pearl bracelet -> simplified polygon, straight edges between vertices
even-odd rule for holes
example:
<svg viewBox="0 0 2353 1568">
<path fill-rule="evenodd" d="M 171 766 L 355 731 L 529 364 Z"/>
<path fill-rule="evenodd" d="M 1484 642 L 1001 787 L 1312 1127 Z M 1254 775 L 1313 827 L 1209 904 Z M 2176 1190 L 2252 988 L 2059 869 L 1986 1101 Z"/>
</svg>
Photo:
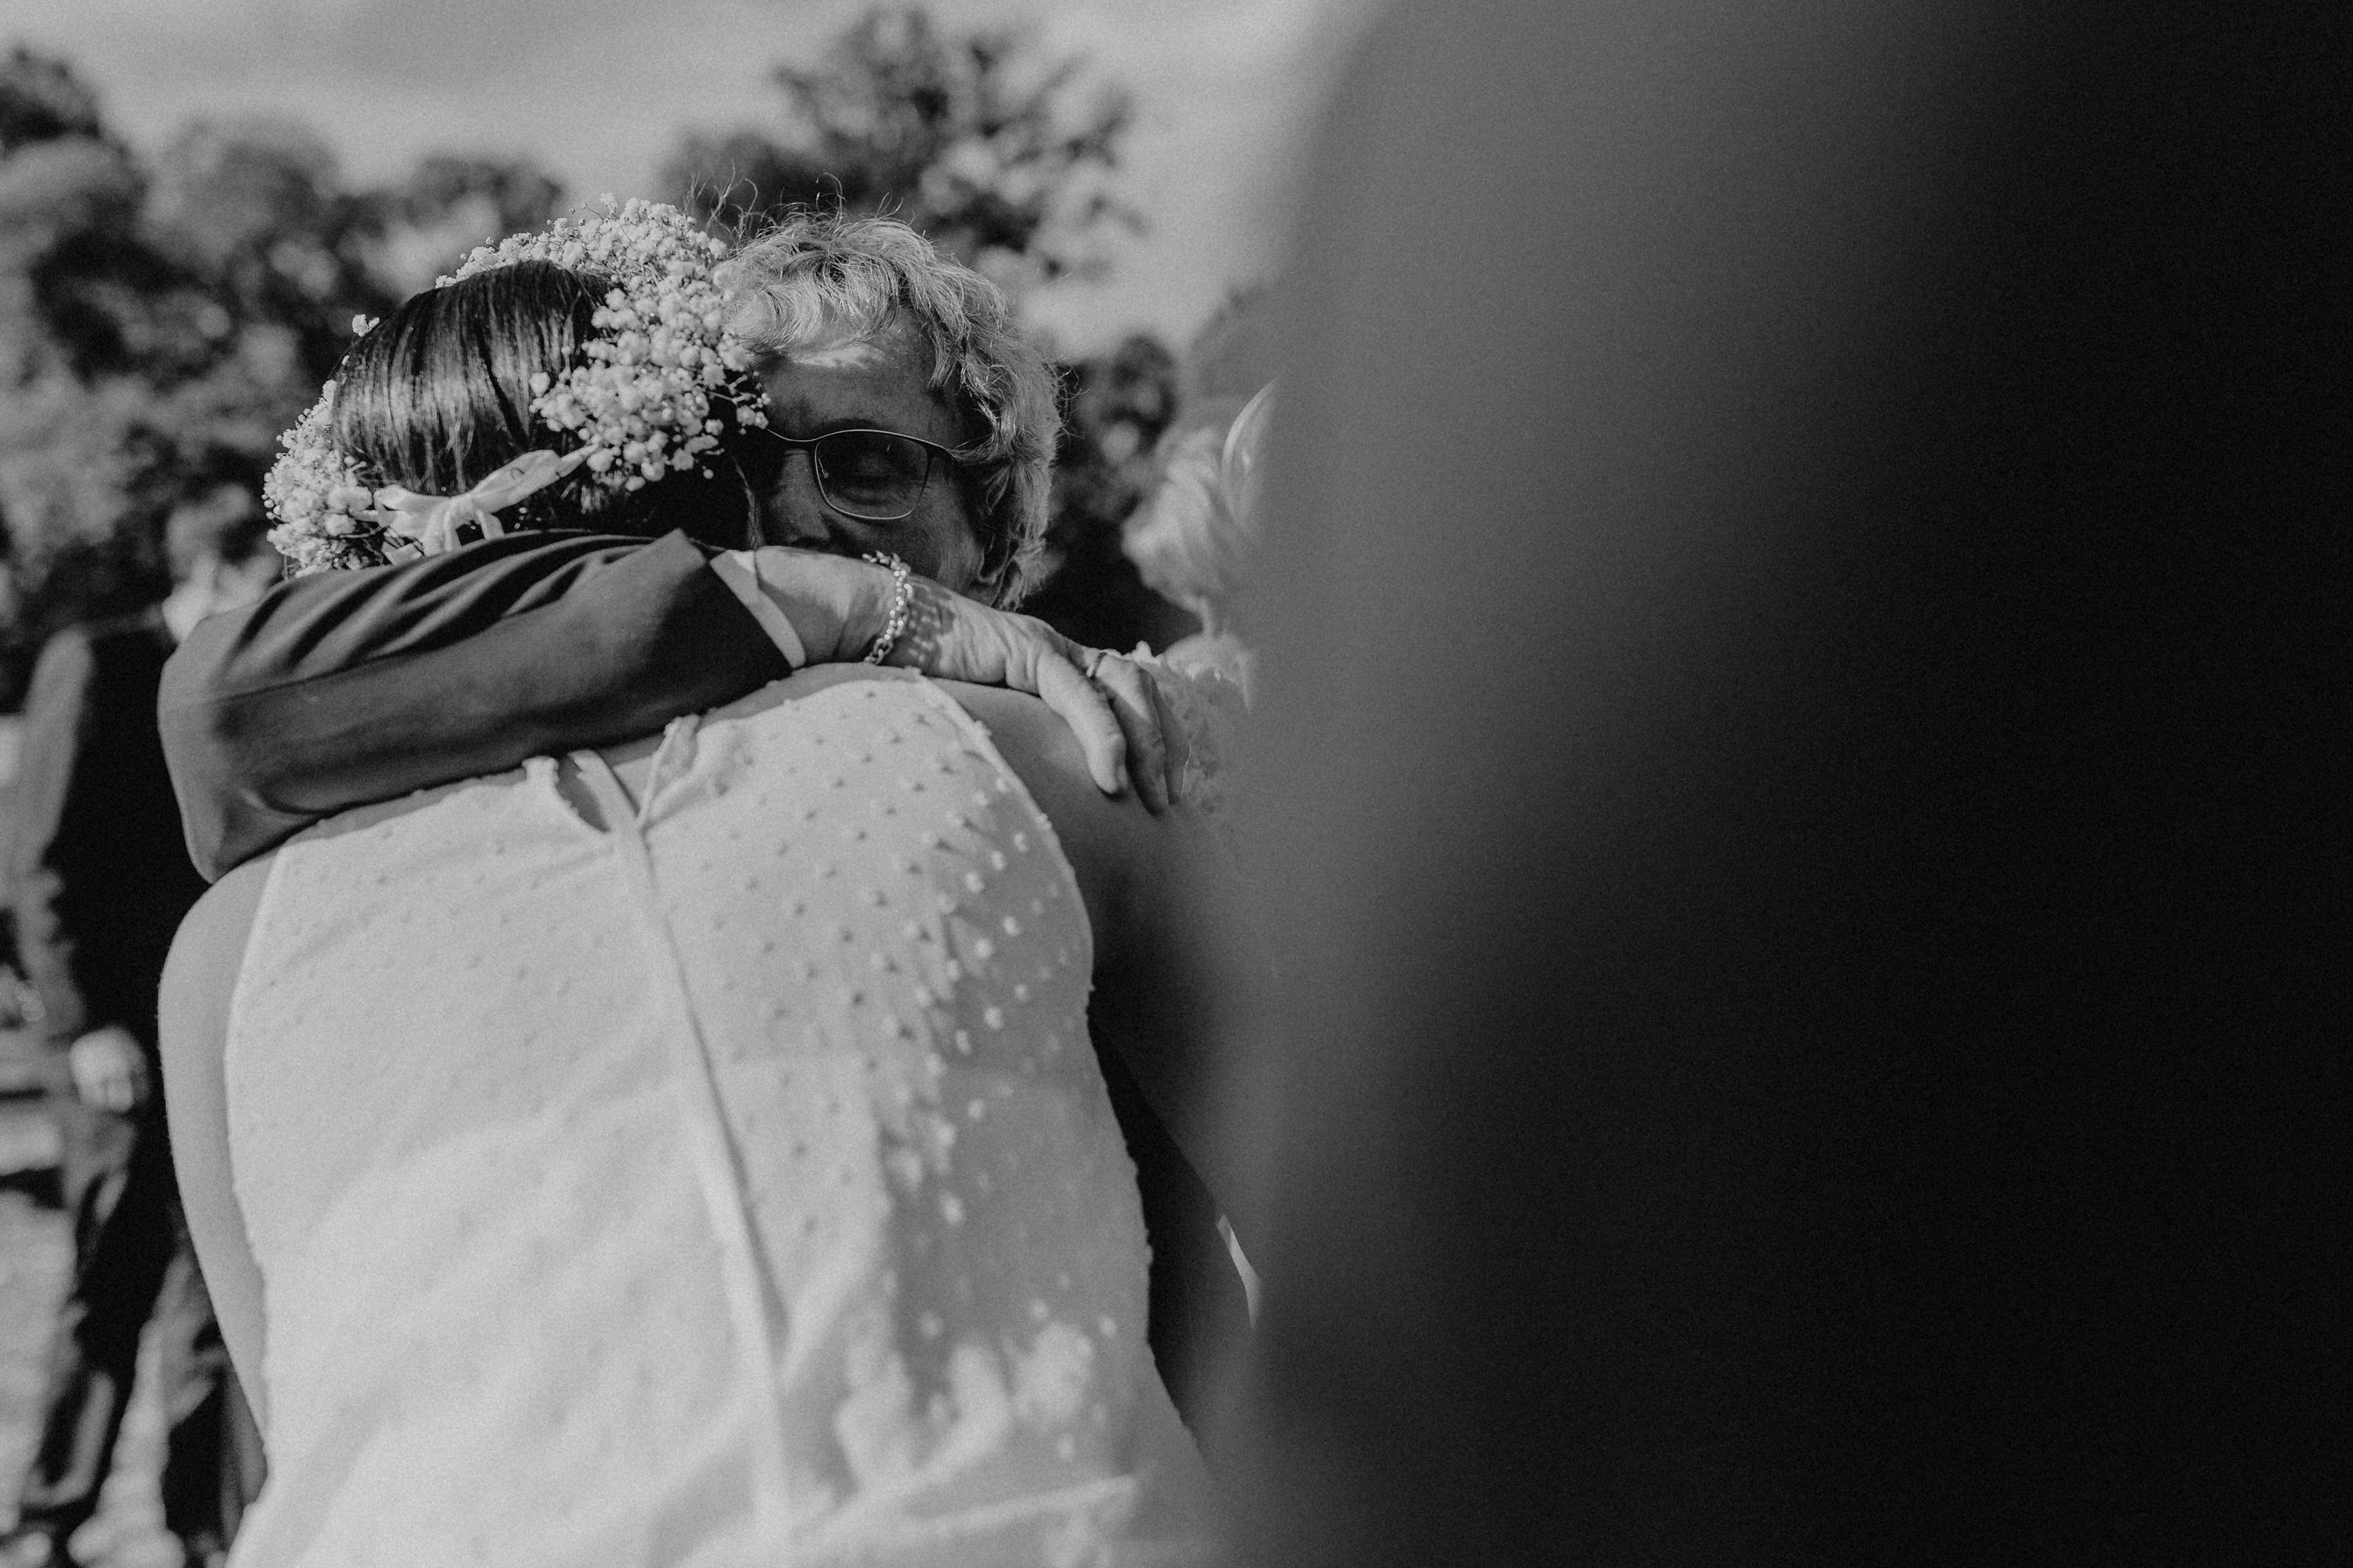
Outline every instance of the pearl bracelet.
<svg viewBox="0 0 2353 1568">
<path fill-rule="evenodd" d="M 893 599 L 884 629 L 866 656 L 864 662 L 879 665 L 883 662 L 904 631 L 908 623 L 913 593 L 911 568 L 897 554 L 876 552 L 866 554 L 863 559 L 871 563 L 888 568 L 892 574 L 894 581 Z"/>
</svg>

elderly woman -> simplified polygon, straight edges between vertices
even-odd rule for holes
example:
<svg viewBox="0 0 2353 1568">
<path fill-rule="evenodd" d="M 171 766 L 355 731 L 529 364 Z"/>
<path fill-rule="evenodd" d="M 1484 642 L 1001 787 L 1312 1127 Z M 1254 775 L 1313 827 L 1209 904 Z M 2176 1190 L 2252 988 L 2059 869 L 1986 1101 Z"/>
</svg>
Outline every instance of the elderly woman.
<svg viewBox="0 0 2353 1568">
<path fill-rule="evenodd" d="M 1050 467 L 1060 426 L 1051 368 L 1017 328 L 1003 293 L 981 276 L 946 258 L 913 228 L 895 220 L 805 211 L 789 216 L 720 268 L 733 334 L 754 355 L 783 462 L 768 489 L 763 522 L 768 542 L 807 545 L 856 556 L 888 548 L 941 585 L 992 605 L 1013 606 L 1034 586 L 1049 513 Z"/>
</svg>

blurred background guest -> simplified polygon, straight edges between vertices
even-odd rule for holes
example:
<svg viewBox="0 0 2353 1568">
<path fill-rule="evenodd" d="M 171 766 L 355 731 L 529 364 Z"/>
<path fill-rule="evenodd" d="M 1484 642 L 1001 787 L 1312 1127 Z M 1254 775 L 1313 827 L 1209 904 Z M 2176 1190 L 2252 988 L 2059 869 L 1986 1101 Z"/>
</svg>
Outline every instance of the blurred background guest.
<svg viewBox="0 0 2353 1568">
<path fill-rule="evenodd" d="M 175 586 L 164 601 L 132 615 L 71 626 L 48 640 L 34 669 L 16 790 L 13 881 L 18 947 L 41 1004 L 39 1027 L 67 1061 L 72 1091 L 55 1108 L 62 1135 L 62 1185 L 74 1228 L 76 1265 L 51 1346 L 40 1438 L 5 1559 L 12 1566 L 53 1563 L 96 1510 L 132 1389 L 142 1330 L 156 1323 L 169 1440 L 162 1480 L 166 1526 L 195 1555 L 225 1550 L 239 1504 L 260 1479 L 224 1468 L 224 1452 L 250 1442 L 227 1437 L 237 1397 L 179 1205 L 158 1081 L 155 994 L 176 925 L 206 887 L 189 861 L 159 739 L 155 703 L 163 667 L 178 642 L 205 616 L 259 596 L 280 571 L 255 494 L 242 484 L 216 484 L 174 509 L 164 533 Z M 76 1552 L 90 1557 L 102 1546 L 86 1535 Z"/>
<path fill-rule="evenodd" d="M 1235 622 L 1255 556 L 1259 536 L 1260 461 L 1273 401 L 1273 387 L 1262 387 L 1235 410 L 1220 399 L 1188 406 L 1159 444 L 1162 478 L 1146 502 L 1131 514 L 1124 529 L 1123 548 L 1149 588 L 1195 616 L 1201 630 L 1170 644 L 1160 655 L 1162 662 L 1182 669 L 1212 671 L 1250 689 L 1251 657 Z"/>
</svg>

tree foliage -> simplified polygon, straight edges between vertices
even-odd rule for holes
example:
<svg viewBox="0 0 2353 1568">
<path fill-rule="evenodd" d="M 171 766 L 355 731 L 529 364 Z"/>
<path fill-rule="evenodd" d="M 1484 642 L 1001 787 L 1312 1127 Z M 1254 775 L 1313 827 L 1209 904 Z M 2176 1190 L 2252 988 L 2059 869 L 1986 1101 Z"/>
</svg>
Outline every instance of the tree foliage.
<svg viewBox="0 0 2353 1568">
<path fill-rule="evenodd" d="M 15 152 L 21 146 L 67 137 L 98 138 L 101 133 L 97 98 L 64 61 L 37 53 L 20 44 L 13 47 L 0 64 L 0 157 Z"/>
<path fill-rule="evenodd" d="M 1191 616 L 1152 593 L 1121 549 L 1122 525 L 1157 481 L 1156 444 L 1178 412 L 1178 366 L 1169 349 L 1150 334 L 1136 332 L 1110 353 L 1063 366 L 1065 433 L 1056 468 L 1048 551 L 1050 577 L 1025 607 L 1081 642 L 1125 650 L 1140 640 L 1162 646 L 1194 629 Z"/>
<path fill-rule="evenodd" d="M 524 163 L 447 157 L 428 159 L 406 180 L 383 190 L 348 187 L 327 144 L 302 127 L 280 121 L 195 122 L 145 162 L 106 130 L 97 98 L 67 62 L 19 47 L 0 59 L 0 520 L 7 545 L 0 593 L 0 705 L 10 700 L 40 638 L 61 623 L 149 600 L 164 587 L 160 521 L 181 494 L 227 479 L 259 482 L 280 432 L 315 397 L 348 344 L 354 314 L 379 314 L 485 236 L 540 224 L 562 200 L 555 182 Z"/>
<path fill-rule="evenodd" d="M 426 157 L 403 182 L 372 195 L 371 217 L 381 236 L 372 258 L 376 272 L 393 283 L 404 297 L 448 273 L 473 246 L 540 227 L 565 209 L 565 193 L 560 182 L 527 162 L 475 155 L 436 154 Z"/>
<path fill-rule="evenodd" d="M 1111 86 L 1087 86 L 1082 59 L 1041 60 L 1031 34 L 1012 26 L 945 33 L 918 6 L 877 6 L 849 27 L 814 64 L 780 64 L 772 75 L 784 100 L 780 124 L 686 138 L 668 166 L 665 181 L 713 225 L 742 233 L 791 204 L 838 204 L 854 212 L 892 211 L 962 259 L 1017 291 L 1032 283 L 1096 271 L 1104 264 L 1094 246 L 1105 226 L 1138 226 L 1140 220 L 1107 186 L 1133 112 L 1127 94 Z"/>
</svg>

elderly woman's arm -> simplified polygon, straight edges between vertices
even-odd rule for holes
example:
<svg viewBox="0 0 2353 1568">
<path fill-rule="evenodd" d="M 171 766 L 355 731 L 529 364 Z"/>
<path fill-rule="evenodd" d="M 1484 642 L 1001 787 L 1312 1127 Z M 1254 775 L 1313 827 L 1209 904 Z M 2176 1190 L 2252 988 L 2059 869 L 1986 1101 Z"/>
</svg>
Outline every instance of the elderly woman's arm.
<svg viewBox="0 0 2353 1568">
<path fill-rule="evenodd" d="M 158 712 L 193 860 L 214 878 L 338 810 L 516 765 L 528 756 L 625 741 L 747 693 L 800 663 L 860 658 L 884 630 L 895 590 L 891 574 L 871 564 L 805 552 L 765 549 L 725 576 L 682 534 L 647 541 L 574 533 L 507 536 L 412 564 L 302 578 L 195 628 L 167 668 Z M 1091 656 L 1030 618 L 1006 615 L 918 584 L 923 622 L 892 657 L 932 674 L 1013 685 L 1042 695 L 1081 737 L 1095 780 L 1108 792 L 1124 786 L 1127 754 L 1148 805 L 1166 801 L 1157 711 L 1125 661 L 1103 660 L 1099 687 L 1074 666 Z"/>
</svg>

